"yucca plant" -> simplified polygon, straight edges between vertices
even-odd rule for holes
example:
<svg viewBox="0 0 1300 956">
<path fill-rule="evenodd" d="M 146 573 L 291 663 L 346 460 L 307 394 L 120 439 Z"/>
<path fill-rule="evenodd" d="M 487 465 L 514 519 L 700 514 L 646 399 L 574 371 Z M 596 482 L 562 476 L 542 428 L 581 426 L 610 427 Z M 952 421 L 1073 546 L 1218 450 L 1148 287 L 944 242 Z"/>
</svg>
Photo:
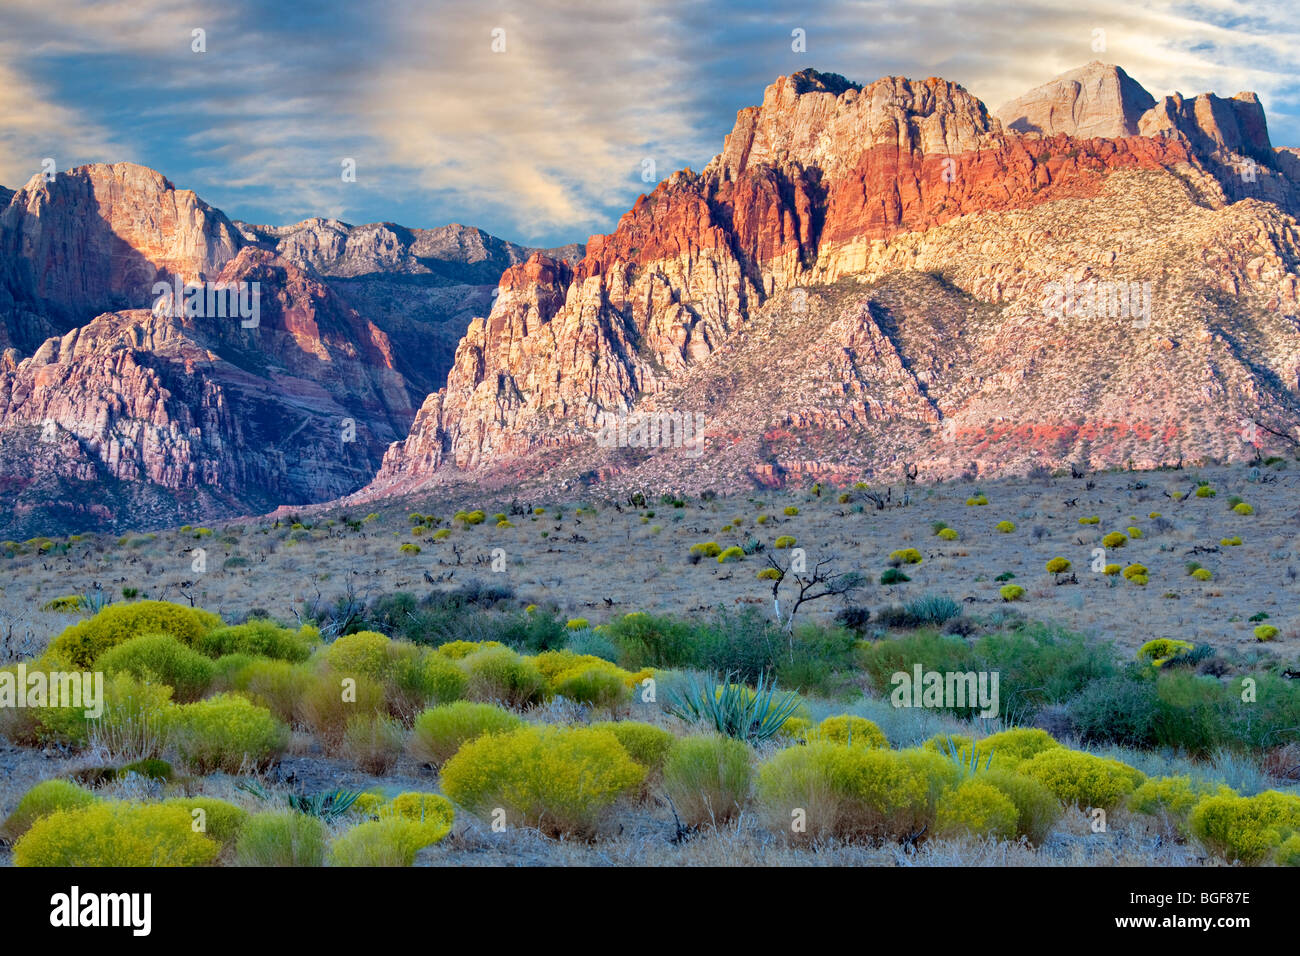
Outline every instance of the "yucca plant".
<svg viewBox="0 0 1300 956">
<path fill-rule="evenodd" d="M 946 754 L 953 763 L 961 770 L 964 775 L 972 775 L 989 769 L 993 755 L 993 751 L 989 751 L 986 755 L 981 754 L 977 745 L 972 743 L 968 754 L 963 754 L 963 748 L 950 735 L 946 740 Z"/>
<path fill-rule="evenodd" d="M 674 688 L 669 691 L 666 706 L 667 712 L 689 722 L 710 724 L 723 735 L 753 744 L 773 737 L 800 704 L 799 696 L 793 692 L 779 693 L 776 682 L 761 674 L 754 689 L 739 682 L 739 675 L 731 672 L 720 678 L 715 672 L 709 672 L 701 684 L 694 676 L 689 676 L 683 689 Z"/>
</svg>

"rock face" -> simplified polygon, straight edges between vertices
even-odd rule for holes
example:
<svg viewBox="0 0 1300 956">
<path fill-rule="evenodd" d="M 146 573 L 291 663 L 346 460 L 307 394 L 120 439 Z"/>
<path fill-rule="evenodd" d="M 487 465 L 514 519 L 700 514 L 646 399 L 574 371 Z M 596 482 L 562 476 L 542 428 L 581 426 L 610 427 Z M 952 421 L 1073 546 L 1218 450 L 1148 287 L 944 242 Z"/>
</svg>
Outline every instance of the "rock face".
<svg viewBox="0 0 1300 956">
<path fill-rule="evenodd" d="M 1268 141 L 1245 113 L 1190 131 L 1185 110 L 1173 110 L 1170 127 L 1134 135 L 1155 102 L 1117 69 L 1091 65 L 1048 86 L 1061 91 L 1088 79 L 1073 96 L 1069 132 L 1051 124 L 1030 136 L 1007 128 L 961 87 L 940 79 L 885 78 L 867 86 L 811 70 L 776 80 L 759 106 L 741 110 L 721 152 L 701 173 L 681 170 L 637 201 L 610 235 L 592 237 L 576 264 L 538 255 L 504 272 L 491 313 L 470 323 L 443 390 L 426 399 L 407 440 L 390 448 L 366 498 L 469 477 L 483 485 L 603 479 L 642 487 L 718 488 L 820 475 L 897 477 L 909 461 L 929 477 L 1079 462 L 1091 467 L 1254 455 L 1238 433 L 1247 419 L 1281 427 L 1298 413 L 1297 235 L 1279 159 L 1264 167 L 1278 188 L 1275 202 L 1242 199 L 1230 161 Z M 704 415 L 707 452 L 604 446 L 599 426 L 617 414 Z"/>
<path fill-rule="evenodd" d="M 150 307 L 153 282 L 174 277 L 199 281 L 213 278 L 246 242 L 223 213 L 202 202 L 192 191 L 178 190 L 158 172 L 130 163 L 79 167 L 47 181 L 39 174 L 13 195 L 0 213 L 0 345 L 29 352 L 50 334 L 61 334 L 97 313 L 114 309 Z"/>
<path fill-rule="evenodd" d="M 350 491 L 372 473 L 386 444 L 404 435 L 413 412 L 405 382 L 394 369 L 393 348 L 383 332 L 339 301 L 322 282 L 266 250 L 247 246 L 216 276 L 217 283 L 257 283 L 261 293 L 257 327 L 245 328 L 240 317 L 181 317 L 162 309 L 112 312 L 45 342 L 30 358 L 10 363 L 0 375 L 0 482 L 13 506 L 10 522 L 27 529 L 29 520 L 49 521 L 60 511 L 84 528 L 127 517 L 133 522 L 186 520 L 197 506 L 204 515 L 266 510 L 280 503 L 326 500 Z M 134 513 L 119 514 L 128 503 Z"/>
<path fill-rule="evenodd" d="M 1117 138 L 1138 135 L 1141 116 L 1157 104 L 1151 95 L 1119 67 L 1094 61 L 1081 68 L 1068 72 L 1008 103 L 997 110 L 996 115 L 1008 129 L 1020 133 L 1050 137 L 1059 134 L 1082 138 Z"/>
<path fill-rule="evenodd" d="M 285 228 L 240 224 L 145 167 L 123 164 L 78 168 L 0 195 L 0 487 L 7 493 L 0 533 L 26 535 L 80 529 L 174 523 L 327 500 L 354 490 L 373 477 L 386 446 L 407 434 L 417 404 L 445 379 L 457 343 L 474 313 L 488 310 L 499 274 L 532 252 L 468 226 L 413 230 L 391 224 L 354 227 L 336 220 L 314 219 Z M 258 287 L 259 322 L 248 328 L 232 312 L 176 315 L 155 306 L 154 283 L 178 281 Z M 566 247 L 555 254 L 577 257 L 581 247 Z"/>
<path fill-rule="evenodd" d="M 454 351 L 473 317 L 491 309 L 493 291 L 504 269 L 524 261 L 534 250 L 498 238 L 476 228 L 454 224 L 432 229 L 410 229 L 390 222 L 355 226 L 336 220 L 313 218 L 291 226 L 278 227 L 237 224 L 246 239 L 274 249 L 284 259 L 321 276 L 333 291 L 383 328 L 394 344 L 398 369 L 411 386 L 415 402 L 445 384 Z M 542 251 L 561 258 L 581 258 L 581 245 Z"/>
</svg>

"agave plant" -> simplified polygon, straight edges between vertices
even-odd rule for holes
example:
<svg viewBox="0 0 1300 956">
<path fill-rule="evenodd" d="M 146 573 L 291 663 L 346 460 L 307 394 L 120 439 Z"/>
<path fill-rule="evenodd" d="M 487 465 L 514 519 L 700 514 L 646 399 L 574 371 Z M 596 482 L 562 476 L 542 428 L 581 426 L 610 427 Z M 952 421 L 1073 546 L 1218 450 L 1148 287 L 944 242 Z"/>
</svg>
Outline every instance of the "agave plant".
<svg viewBox="0 0 1300 956">
<path fill-rule="evenodd" d="M 112 603 L 112 596 L 97 583 L 93 588 L 80 597 L 81 608 L 93 616 Z"/>
<path fill-rule="evenodd" d="M 982 754 L 976 744 L 972 743 L 968 754 L 963 754 L 963 748 L 950 735 L 946 740 L 946 754 L 965 775 L 973 775 L 979 772 L 988 770 L 992 762 L 993 751 Z"/>
<path fill-rule="evenodd" d="M 313 794 L 286 794 L 286 802 L 290 808 L 306 815 L 315 817 L 327 822 L 337 819 L 347 812 L 363 791 L 353 791 L 337 789 Z M 248 781 L 238 785 L 238 789 L 243 790 L 263 800 L 270 800 L 271 796 L 257 781 Z"/>
<path fill-rule="evenodd" d="M 721 677 L 710 671 L 701 683 L 693 676 L 688 677 L 685 688 L 669 690 L 666 708 L 667 712 L 689 722 L 711 724 L 719 733 L 735 739 L 755 743 L 772 738 L 800 704 L 798 695 L 792 692 L 779 693 L 776 682 L 761 674 L 754 689 L 739 682 L 738 674 L 729 673 Z"/>
</svg>

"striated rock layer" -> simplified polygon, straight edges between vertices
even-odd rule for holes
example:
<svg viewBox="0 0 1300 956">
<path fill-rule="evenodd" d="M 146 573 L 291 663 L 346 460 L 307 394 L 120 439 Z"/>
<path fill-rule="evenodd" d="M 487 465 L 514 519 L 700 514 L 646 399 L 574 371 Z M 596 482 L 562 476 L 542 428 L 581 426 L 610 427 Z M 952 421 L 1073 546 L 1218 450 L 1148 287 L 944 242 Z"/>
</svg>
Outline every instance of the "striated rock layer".
<svg viewBox="0 0 1300 956">
<path fill-rule="evenodd" d="M 531 252 L 467 226 L 412 231 L 392 224 L 357 227 L 318 218 L 285 228 L 238 224 L 146 167 L 124 164 L 81 167 L 0 195 L 0 483 L 6 494 L 0 532 L 24 535 L 188 520 L 328 500 L 354 490 L 372 478 L 387 444 L 406 435 L 418 403 L 446 377 L 455 347 L 475 311 L 487 309 L 501 271 Z M 234 314 L 176 316 L 155 308 L 155 283 L 257 284 L 260 307 L 257 327 L 245 328 Z M 576 256 L 573 246 L 555 254 Z"/>
<path fill-rule="evenodd" d="M 699 174 L 683 169 L 638 200 L 610 235 L 592 237 L 576 264 L 538 255 L 504 272 L 491 313 L 470 323 L 443 389 L 427 398 L 406 441 L 391 446 L 367 498 L 468 476 L 484 484 L 510 484 L 525 476 L 707 487 L 780 482 L 804 475 L 896 476 L 913 463 L 928 477 L 1080 462 L 1092 467 L 1255 455 L 1239 434 L 1246 419 L 1285 430 L 1297 420 L 1297 240 L 1290 155 L 1274 151 L 1247 95 L 1230 108 L 1158 104 L 1120 70 L 1113 73 L 1112 110 L 1093 100 L 1068 130 L 1010 131 L 962 87 L 940 79 L 885 78 L 864 87 L 834 75 L 804 71 L 771 84 L 760 106 L 742 110 L 720 153 Z M 703 413 L 708 433 L 707 453 L 603 447 L 596 437 L 606 414 Z M 1044 306 L 1065 284 L 1092 293 L 1061 315 Z M 1248 158 L 1260 174 L 1247 184 L 1236 169 Z M 1084 136 L 1091 129 L 1138 135 Z"/>
</svg>

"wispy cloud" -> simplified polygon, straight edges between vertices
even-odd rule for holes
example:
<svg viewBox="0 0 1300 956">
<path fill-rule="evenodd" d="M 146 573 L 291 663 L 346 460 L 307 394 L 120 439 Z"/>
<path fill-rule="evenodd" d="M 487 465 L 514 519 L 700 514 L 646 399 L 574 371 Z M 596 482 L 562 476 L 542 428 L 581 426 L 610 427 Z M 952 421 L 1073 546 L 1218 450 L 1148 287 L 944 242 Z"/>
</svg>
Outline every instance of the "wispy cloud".
<svg viewBox="0 0 1300 956">
<path fill-rule="evenodd" d="M 1300 28 L 1290 3 L 1279 0 L 1207 0 L 1192 3 L 1049 0 L 1019 2 L 851 0 L 834 4 L 612 0 L 495 0 L 483 3 L 410 0 L 284 2 L 271 6 L 249 0 L 7 0 L 0 46 L 0 183 L 20 185 L 51 155 L 60 168 L 91 161 L 130 159 L 153 166 L 238 218 L 283 222 L 311 215 L 432 225 L 455 219 L 528 242 L 559 243 L 610 229 L 638 192 L 651 188 L 638 175 L 648 158 L 659 178 L 688 163 L 698 169 L 718 150 L 738 108 L 759 102 L 765 85 L 777 76 L 811 65 L 867 82 L 885 74 L 938 75 L 960 82 L 993 108 L 1053 76 L 1095 58 L 1119 64 L 1154 94 L 1258 91 L 1265 102 L 1275 143 L 1300 144 L 1300 74 L 1293 56 Z M 340 162 L 355 159 L 357 182 L 343 182 Z M 206 30 L 206 53 L 190 49 L 195 28 Z M 791 30 L 806 33 L 806 52 L 791 49 Z M 496 29 L 504 30 L 504 51 L 492 50 Z"/>
</svg>

